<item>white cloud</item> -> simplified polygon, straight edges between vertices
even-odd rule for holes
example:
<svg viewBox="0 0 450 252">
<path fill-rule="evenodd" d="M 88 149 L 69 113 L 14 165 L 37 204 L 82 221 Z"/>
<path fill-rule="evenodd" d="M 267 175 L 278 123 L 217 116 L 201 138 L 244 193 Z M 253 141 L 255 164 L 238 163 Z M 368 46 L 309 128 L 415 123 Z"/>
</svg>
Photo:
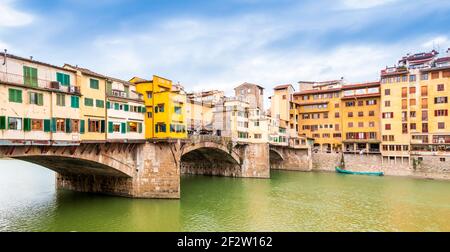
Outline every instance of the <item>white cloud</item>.
<svg viewBox="0 0 450 252">
<path fill-rule="evenodd" d="M 31 14 L 23 12 L 19 10 L 18 10 L 13 6 L 15 1 L 13 0 L 0 0 L 0 27 L 13 27 L 22 26 L 30 24 L 33 20 L 33 16 Z"/>
<path fill-rule="evenodd" d="M 342 4 L 345 9 L 367 9 L 381 6 L 394 3 L 400 1 L 398 0 L 341 0 Z"/>
</svg>

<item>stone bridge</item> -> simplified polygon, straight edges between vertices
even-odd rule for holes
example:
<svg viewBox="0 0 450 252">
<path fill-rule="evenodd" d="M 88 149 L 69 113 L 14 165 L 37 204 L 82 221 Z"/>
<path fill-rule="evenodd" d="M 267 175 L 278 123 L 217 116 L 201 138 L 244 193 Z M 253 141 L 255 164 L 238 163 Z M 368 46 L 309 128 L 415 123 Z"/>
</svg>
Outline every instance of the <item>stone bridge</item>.
<svg viewBox="0 0 450 252">
<path fill-rule="evenodd" d="M 196 136 L 186 140 L 153 140 L 131 143 L 82 143 L 76 146 L 51 146 L 46 145 L 12 146 L 0 146 L 0 158 L 13 158 L 37 164 L 50 169 L 56 172 L 56 183 L 58 188 L 82 192 L 99 193 L 136 198 L 172 198 L 176 199 L 180 197 L 180 174 L 194 174 L 251 178 L 270 178 L 270 166 L 277 169 L 306 170 L 311 168 L 308 162 L 311 158 L 309 151 L 253 143 L 235 142 L 223 137 L 205 136 Z"/>
</svg>

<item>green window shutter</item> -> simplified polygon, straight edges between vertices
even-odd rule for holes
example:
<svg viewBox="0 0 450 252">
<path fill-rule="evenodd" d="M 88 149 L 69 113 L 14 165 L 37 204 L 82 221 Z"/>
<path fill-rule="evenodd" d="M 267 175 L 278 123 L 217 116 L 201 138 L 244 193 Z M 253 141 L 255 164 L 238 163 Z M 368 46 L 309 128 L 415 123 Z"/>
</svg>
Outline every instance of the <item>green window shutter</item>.
<svg viewBox="0 0 450 252">
<path fill-rule="evenodd" d="M 99 89 L 99 81 L 94 79 L 90 79 L 90 88 L 93 89 Z"/>
<path fill-rule="evenodd" d="M 137 112 L 140 113 L 141 113 L 141 107 L 137 107 Z"/>
<path fill-rule="evenodd" d="M 43 94 L 38 94 L 37 99 L 38 97 L 37 101 L 37 105 L 42 106 L 43 106 L 44 102 L 43 104 Z"/>
<path fill-rule="evenodd" d="M 7 90 L 9 91 L 9 102 L 15 102 L 15 91 L 16 90 L 12 89 Z"/>
<path fill-rule="evenodd" d="M 111 102 L 107 101 L 106 106 L 107 109 L 110 109 L 110 103 Z"/>
<path fill-rule="evenodd" d="M 38 70 L 35 68 L 31 68 L 31 84 L 33 87 L 37 87 L 38 85 Z"/>
<path fill-rule="evenodd" d="M 6 117 L 4 116 L 0 116 L 0 130 L 2 130 L 6 129 Z"/>
<path fill-rule="evenodd" d="M 66 119 L 65 122 L 66 126 L 65 124 L 66 127 L 65 132 L 67 133 L 71 133 L 72 129 L 71 128 L 71 119 Z"/>
<path fill-rule="evenodd" d="M 115 110 L 119 110 L 119 105 L 120 104 L 116 103 L 113 105 L 115 106 Z"/>
<path fill-rule="evenodd" d="M 100 124 L 101 128 L 100 131 L 101 133 L 105 133 L 105 120 L 101 120 L 101 126 Z"/>
<path fill-rule="evenodd" d="M 51 130 L 51 120 L 47 119 L 45 119 L 44 122 L 44 132 L 50 132 Z"/>
<path fill-rule="evenodd" d="M 108 95 L 112 95 L 112 83 L 108 81 L 106 84 L 106 91 Z"/>
<path fill-rule="evenodd" d="M 142 107 L 141 110 L 142 113 L 146 113 L 146 107 Z"/>
<path fill-rule="evenodd" d="M 24 118 L 24 128 L 23 126 L 24 131 L 31 131 L 31 119 L 29 118 Z"/>
<path fill-rule="evenodd" d="M 121 132 L 122 134 L 126 134 L 126 123 L 121 123 Z"/>
<path fill-rule="evenodd" d="M 57 124 L 57 120 L 56 118 L 52 118 L 51 127 L 51 132 L 54 132 L 52 133 L 56 132 Z"/>
<path fill-rule="evenodd" d="M 79 97 L 75 96 L 71 96 L 71 107 L 74 108 L 79 108 Z"/>
<path fill-rule="evenodd" d="M 24 82 L 25 85 L 31 85 L 31 77 L 30 79 L 31 74 L 30 69 L 29 67 L 23 66 L 23 70 Z"/>
<path fill-rule="evenodd" d="M 65 86 L 70 86 L 71 82 L 70 84 L 70 75 L 65 74 L 64 79 Z"/>
<path fill-rule="evenodd" d="M 142 123 L 138 123 L 138 132 L 141 133 L 142 133 L 143 129 L 142 125 L 143 127 L 143 124 Z"/>
<path fill-rule="evenodd" d="M 61 83 L 63 86 L 64 82 L 64 75 L 61 73 L 57 73 L 56 76 L 57 74 L 56 78 L 57 76 L 57 81 Z"/>
<path fill-rule="evenodd" d="M 104 108 L 104 101 L 102 100 L 96 100 L 96 107 L 100 108 Z"/>
<path fill-rule="evenodd" d="M 84 134 L 85 132 L 85 120 L 80 120 L 80 134 Z"/>
<path fill-rule="evenodd" d="M 93 104 L 94 102 L 94 100 L 90 98 L 85 98 L 85 106 L 93 107 L 91 106 L 95 105 Z"/>
<path fill-rule="evenodd" d="M 124 109 L 127 113 L 129 110 L 129 105 L 127 104 L 125 106 L 124 104 Z"/>
<path fill-rule="evenodd" d="M 108 133 L 113 133 L 113 125 L 114 127 L 113 123 L 114 122 L 108 122 Z"/>
</svg>

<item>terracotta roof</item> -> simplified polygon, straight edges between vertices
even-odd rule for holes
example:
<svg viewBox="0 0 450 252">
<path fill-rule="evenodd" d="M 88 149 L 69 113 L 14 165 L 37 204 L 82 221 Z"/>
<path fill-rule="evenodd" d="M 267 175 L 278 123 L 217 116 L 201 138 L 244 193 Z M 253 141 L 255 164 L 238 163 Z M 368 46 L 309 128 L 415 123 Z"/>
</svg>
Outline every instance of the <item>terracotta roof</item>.
<svg viewBox="0 0 450 252">
<path fill-rule="evenodd" d="M 359 95 L 345 96 L 340 99 L 344 100 L 352 99 L 363 98 L 380 97 L 382 93 L 375 93 L 373 94 L 365 94 Z"/>
<path fill-rule="evenodd" d="M 450 61 L 450 57 L 442 57 L 444 58 L 440 58 L 435 61 L 436 63 L 449 62 Z"/>
<path fill-rule="evenodd" d="M 380 82 L 371 82 L 367 83 L 362 83 L 346 85 L 342 86 L 342 90 L 356 89 L 366 87 L 373 87 L 380 86 Z"/>
<path fill-rule="evenodd" d="M 279 85 L 275 87 L 274 86 L 274 90 L 278 90 L 285 89 L 290 87 L 294 87 L 290 84 L 287 84 L 283 85 Z"/>
<path fill-rule="evenodd" d="M 42 62 L 30 59 L 31 58 L 25 58 L 11 54 L 6 54 L 6 57 L 18 60 L 25 61 L 27 62 L 41 65 L 54 68 L 61 70 L 72 72 L 74 72 L 75 74 L 76 71 L 68 69 L 66 69 L 62 67 L 54 65 L 47 63 Z M 0 56 L 3 56 L 3 58 L 5 54 L 4 53 L 0 53 Z"/>
<path fill-rule="evenodd" d="M 265 89 L 265 88 L 259 85 L 246 82 L 242 84 L 235 88 L 235 90 L 240 87 L 243 86 L 248 85 L 252 86 L 256 86 L 260 88 L 261 89 Z"/>
<path fill-rule="evenodd" d="M 300 92 L 298 92 L 294 93 L 294 96 L 310 94 L 314 94 L 327 93 L 339 91 L 342 89 L 340 88 L 332 88 L 334 89 L 317 90 L 308 90 Z"/>
<path fill-rule="evenodd" d="M 71 65 L 66 63 L 64 66 L 64 67 L 68 67 L 79 71 L 83 73 L 84 74 L 89 75 L 95 77 L 106 79 L 108 79 L 108 77 L 104 75 L 100 74 L 97 73 L 90 70 L 89 69 L 76 66 Z"/>
</svg>

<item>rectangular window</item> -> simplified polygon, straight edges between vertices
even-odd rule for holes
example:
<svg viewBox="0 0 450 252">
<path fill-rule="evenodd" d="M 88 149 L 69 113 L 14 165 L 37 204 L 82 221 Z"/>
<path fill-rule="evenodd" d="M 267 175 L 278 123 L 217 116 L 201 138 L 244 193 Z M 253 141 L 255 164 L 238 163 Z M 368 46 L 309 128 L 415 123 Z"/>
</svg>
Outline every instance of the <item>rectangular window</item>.
<svg viewBox="0 0 450 252">
<path fill-rule="evenodd" d="M 105 129 L 103 128 L 105 127 L 104 122 L 106 121 L 102 120 L 88 120 L 88 132 L 92 132 L 103 133 Z"/>
<path fill-rule="evenodd" d="M 433 111 L 435 112 L 435 117 L 446 116 L 448 116 L 448 110 L 437 110 Z"/>
<path fill-rule="evenodd" d="M 422 98 L 421 103 L 421 107 L 424 109 L 428 108 L 428 99 L 426 98 Z"/>
<path fill-rule="evenodd" d="M 416 75 L 410 75 L 409 78 L 409 82 L 415 82 L 416 80 Z"/>
<path fill-rule="evenodd" d="M 385 107 L 390 107 L 391 104 L 390 101 L 385 101 Z"/>
<path fill-rule="evenodd" d="M 438 129 L 445 129 L 445 123 L 443 122 L 438 122 Z"/>
<path fill-rule="evenodd" d="M 80 120 L 71 120 L 71 132 L 72 132 L 76 133 L 80 131 Z"/>
<path fill-rule="evenodd" d="M 445 89 L 444 84 L 438 84 L 437 87 L 437 91 L 444 91 Z"/>
<path fill-rule="evenodd" d="M 360 111 L 359 113 L 358 111 L 358 117 L 363 117 L 364 116 L 364 112 Z"/>
<path fill-rule="evenodd" d="M 43 129 L 43 120 L 37 119 L 31 119 L 31 130 L 36 131 L 42 131 Z"/>
<path fill-rule="evenodd" d="M 407 123 L 403 123 L 402 126 L 402 132 L 403 134 L 407 134 L 408 132 L 408 124 Z"/>
<path fill-rule="evenodd" d="M 385 95 L 388 96 L 390 95 L 390 89 L 385 89 Z"/>
<path fill-rule="evenodd" d="M 7 91 L 9 91 L 9 102 L 22 103 L 22 90 L 14 89 L 11 88 Z"/>
<path fill-rule="evenodd" d="M 43 95 L 42 93 L 30 92 L 29 93 L 29 104 L 37 105 L 39 106 L 43 106 Z"/>
<path fill-rule="evenodd" d="M 428 133 L 428 123 L 422 123 L 422 133 Z"/>
<path fill-rule="evenodd" d="M 439 73 L 441 72 L 433 72 L 431 75 L 431 79 L 438 79 L 439 77 Z"/>
<path fill-rule="evenodd" d="M 421 75 L 421 80 L 428 80 L 428 75 L 429 74 L 425 73 Z"/>
<path fill-rule="evenodd" d="M 427 96 L 428 94 L 428 90 L 427 86 L 422 86 L 421 89 L 421 95 L 423 96 Z"/>
<path fill-rule="evenodd" d="M 416 104 L 416 99 L 410 99 L 410 106 L 415 106 Z"/>
<path fill-rule="evenodd" d="M 128 132 L 130 132 L 137 133 L 138 131 L 138 123 L 136 122 L 128 122 L 127 126 Z"/>
<path fill-rule="evenodd" d="M 353 117 L 353 112 L 348 112 L 348 117 Z"/>
<path fill-rule="evenodd" d="M 92 107 L 93 107 L 93 99 L 89 98 L 85 98 L 85 106 Z"/>
<path fill-rule="evenodd" d="M 441 104 L 448 103 L 448 97 L 436 97 L 435 100 L 435 104 Z"/>
<path fill-rule="evenodd" d="M 385 130 L 391 130 L 391 124 L 385 124 Z"/>
<path fill-rule="evenodd" d="M 22 130 L 22 118 L 10 117 L 8 119 L 8 129 L 11 130 Z"/>
<path fill-rule="evenodd" d="M 5 130 L 6 128 L 6 117 L 4 116 L 0 116 L 0 130 Z"/>
<path fill-rule="evenodd" d="M 38 86 L 38 70 L 35 68 L 24 66 L 23 65 L 24 83 L 24 84 L 29 86 L 36 87 Z"/>
<path fill-rule="evenodd" d="M 99 89 L 99 81 L 95 79 L 90 79 L 90 88 L 93 89 Z"/>
<path fill-rule="evenodd" d="M 406 99 L 402 99 L 402 109 L 407 109 L 407 100 Z"/>
<path fill-rule="evenodd" d="M 71 107 L 74 108 L 79 108 L 79 97 L 77 96 L 71 96 Z"/>
<path fill-rule="evenodd" d="M 335 112 L 335 118 L 340 118 L 340 116 L 339 112 Z"/>
<path fill-rule="evenodd" d="M 407 87 L 403 87 L 402 90 L 402 98 L 406 98 L 407 96 Z"/>
<path fill-rule="evenodd" d="M 416 130 L 417 128 L 416 123 L 411 123 L 410 126 L 411 131 L 412 130 Z"/>
<path fill-rule="evenodd" d="M 174 107 L 174 110 L 175 114 L 181 114 L 182 110 L 182 108 L 180 107 Z"/>
<path fill-rule="evenodd" d="M 358 127 L 360 128 L 364 127 L 364 123 L 362 122 L 358 122 Z"/>
<path fill-rule="evenodd" d="M 373 111 L 369 111 L 369 116 L 375 116 L 375 112 Z"/>
<path fill-rule="evenodd" d="M 56 132 L 64 132 L 66 131 L 65 126 L 66 126 L 65 121 L 67 120 L 63 119 L 56 119 Z"/>
<path fill-rule="evenodd" d="M 57 73 L 57 81 L 63 86 L 70 86 L 70 76 L 67 74 L 61 73 Z"/>
<path fill-rule="evenodd" d="M 428 119 L 428 111 L 427 110 L 423 110 L 422 113 L 422 119 L 423 121 L 427 121 Z"/>
<path fill-rule="evenodd" d="M 104 108 L 104 101 L 102 100 L 96 100 L 96 107 L 100 108 Z"/>
<path fill-rule="evenodd" d="M 56 105 L 59 106 L 63 106 L 64 108 L 65 104 L 65 94 L 56 94 Z"/>
<path fill-rule="evenodd" d="M 153 93 L 152 91 L 148 91 L 146 92 L 147 96 L 148 99 L 152 99 Z"/>
</svg>

